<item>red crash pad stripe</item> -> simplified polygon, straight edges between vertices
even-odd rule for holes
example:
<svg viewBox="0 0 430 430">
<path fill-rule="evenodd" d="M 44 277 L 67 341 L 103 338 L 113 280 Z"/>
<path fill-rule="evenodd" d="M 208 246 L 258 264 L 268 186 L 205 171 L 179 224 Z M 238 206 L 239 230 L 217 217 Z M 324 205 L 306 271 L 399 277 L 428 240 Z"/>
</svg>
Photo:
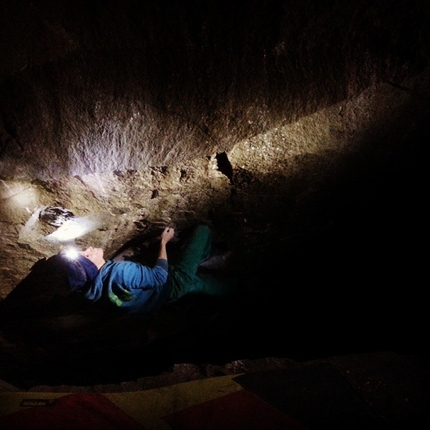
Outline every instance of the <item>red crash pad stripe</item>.
<svg viewBox="0 0 430 430">
<path fill-rule="evenodd" d="M 245 429 L 250 430 L 306 430 L 307 428 L 293 418 L 287 415 L 256 396 L 247 390 L 241 390 L 218 398 L 180 411 L 163 417 L 164 421 L 168 423 L 174 430 L 241 430 Z"/>
<path fill-rule="evenodd" d="M 96 429 L 111 430 L 144 430 L 145 428 L 126 414 L 103 395 L 96 393 L 83 393 L 63 396 L 55 400 L 48 406 L 37 406 L 10 414 L 0 418 L 0 428 L 3 430 L 44 430 L 48 429 L 69 430 L 92 430 Z"/>
</svg>

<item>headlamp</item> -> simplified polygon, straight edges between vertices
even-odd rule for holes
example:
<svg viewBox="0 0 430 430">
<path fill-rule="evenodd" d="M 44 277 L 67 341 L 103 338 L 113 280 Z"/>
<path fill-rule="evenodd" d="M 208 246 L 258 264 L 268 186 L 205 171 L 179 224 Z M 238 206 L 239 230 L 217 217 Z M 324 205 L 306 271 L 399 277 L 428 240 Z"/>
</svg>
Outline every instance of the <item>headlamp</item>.
<svg viewBox="0 0 430 430">
<path fill-rule="evenodd" d="M 78 249 L 74 247 L 69 247 L 63 251 L 64 255 L 70 260 L 77 260 L 80 255 L 80 253 Z"/>
</svg>

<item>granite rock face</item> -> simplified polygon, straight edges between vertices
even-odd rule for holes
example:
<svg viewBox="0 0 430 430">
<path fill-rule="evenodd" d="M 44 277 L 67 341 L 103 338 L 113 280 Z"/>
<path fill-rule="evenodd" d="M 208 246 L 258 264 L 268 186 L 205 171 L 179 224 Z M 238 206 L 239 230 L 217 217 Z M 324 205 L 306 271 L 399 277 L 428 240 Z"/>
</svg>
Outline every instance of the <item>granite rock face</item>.
<svg viewBox="0 0 430 430">
<path fill-rule="evenodd" d="M 191 2 L 160 5 L 141 4 L 135 1 L 79 4 L 45 2 L 2 5 L 3 39 L 0 92 L 1 112 L 1 223 L 2 229 L 1 294 L 4 298 L 38 258 L 57 251 L 63 241 L 76 240 L 96 243 L 112 251 L 152 223 L 176 222 L 178 226 L 188 225 L 222 209 L 230 218 L 241 211 L 248 220 L 263 209 L 282 207 L 288 215 L 299 209 L 285 203 L 302 201 L 330 177 L 343 175 L 347 160 L 356 154 L 371 157 L 391 149 L 393 137 L 409 133 L 417 125 L 428 94 L 428 30 L 426 24 L 429 12 L 419 1 L 395 6 L 382 3 L 366 9 L 364 1 L 348 7 L 335 0 L 324 6 L 279 2 L 251 2 L 229 5 L 219 2 Z M 50 207 L 60 207 L 75 213 L 80 233 L 62 235 L 40 223 L 39 213 Z M 221 153 L 225 163 L 217 162 Z"/>
<path fill-rule="evenodd" d="M 68 245 L 104 247 L 109 258 L 127 249 L 149 248 L 163 225 L 174 224 L 179 233 L 200 221 L 212 225 L 217 243 L 233 251 L 233 268 L 254 282 L 252 306 L 240 317 L 246 320 L 259 306 L 269 311 L 288 285 L 299 308 L 288 310 L 295 318 L 304 310 L 317 321 L 325 320 L 328 333 L 334 333 L 337 322 L 365 314 L 375 321 L 382 307 L 389 325 L 402 298 L 390 288 L 394 281 L 413 286 L 420 275 L 415 268 L 420 258 L 415 242 L 423 230 L 422 197 L 424 182 L 421 152 L 428 137 L 429 85 L 429 8 L 419 1 L 379 2 L 371 7 L 363 0 L 348 6 L 341 1 L 299 3 L 287 1 L 209 2 L 197 1 L 164 3 L 128 1 L 118 2 L 21 2 L 2 5 L 2 28 L 0 78 L 0 298 L 4 300 L 28 274 L 34 264 L 59 252 Z M 348 290 L 340 309 L 334 303 L 339 290 Z M 267 276 L 268 266 L 275 277 L 282 280 L 273 284 Z M 353 325 L 351 339 L 355 339 L 359 329 Z M 286 311 L 277 303 L 273 313 Z M 66 324 L 79 326 L 79 317 Z M 404 322 L 396 319 L 394 332 Z"/>
</svg>

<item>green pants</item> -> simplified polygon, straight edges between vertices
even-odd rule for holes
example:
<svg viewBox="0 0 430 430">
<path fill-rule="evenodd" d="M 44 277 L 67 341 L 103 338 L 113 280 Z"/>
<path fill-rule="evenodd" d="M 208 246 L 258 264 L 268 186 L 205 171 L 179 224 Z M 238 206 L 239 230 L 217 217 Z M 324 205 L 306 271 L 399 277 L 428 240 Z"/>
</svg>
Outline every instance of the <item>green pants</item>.
<svg viewBox="0 0 430 430">
<path fill-rule="evenodd" d="M 193 293 L 205 294 L 215 296 L 223 296 L 231 294 L 234 290 L 234 282 L 226 277 L 203 273 L 198 273 L 199 265 L 210 257 L 212 245 L 212 236 L 209 227 L 205 225 L 199 225 L 194 229 L 183 248 L 178 260 L 175 264 L 169 266 L 169 281 L 171 285 L 168 301 L 173 301 L 178 299 L 186 294 Z"/>
</svg>

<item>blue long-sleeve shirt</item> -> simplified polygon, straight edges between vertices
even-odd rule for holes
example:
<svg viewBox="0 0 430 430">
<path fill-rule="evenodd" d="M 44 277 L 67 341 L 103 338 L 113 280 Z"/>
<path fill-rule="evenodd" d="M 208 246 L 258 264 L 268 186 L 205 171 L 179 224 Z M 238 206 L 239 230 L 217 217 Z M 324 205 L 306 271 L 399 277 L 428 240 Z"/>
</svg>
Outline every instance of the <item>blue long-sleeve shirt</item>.
<svg viewBox="0 0 430 430">
<path fill-rule="evenodd" d="M 158 259 L 154 267 L 145 266 L 139 263 L 130 261 L 116 262 L 109 260 L 101 267 L 89 290 L 85 294 L 85 298 L 92 301 L 104 300 L 108 300 L 115 305 L 130 313 L 145 313 L 150 311 L 165 300 L 169 292 L 169 288 L 167 283 L 168 275 L 168 262 L 164 259 Z"/>
</svg>

